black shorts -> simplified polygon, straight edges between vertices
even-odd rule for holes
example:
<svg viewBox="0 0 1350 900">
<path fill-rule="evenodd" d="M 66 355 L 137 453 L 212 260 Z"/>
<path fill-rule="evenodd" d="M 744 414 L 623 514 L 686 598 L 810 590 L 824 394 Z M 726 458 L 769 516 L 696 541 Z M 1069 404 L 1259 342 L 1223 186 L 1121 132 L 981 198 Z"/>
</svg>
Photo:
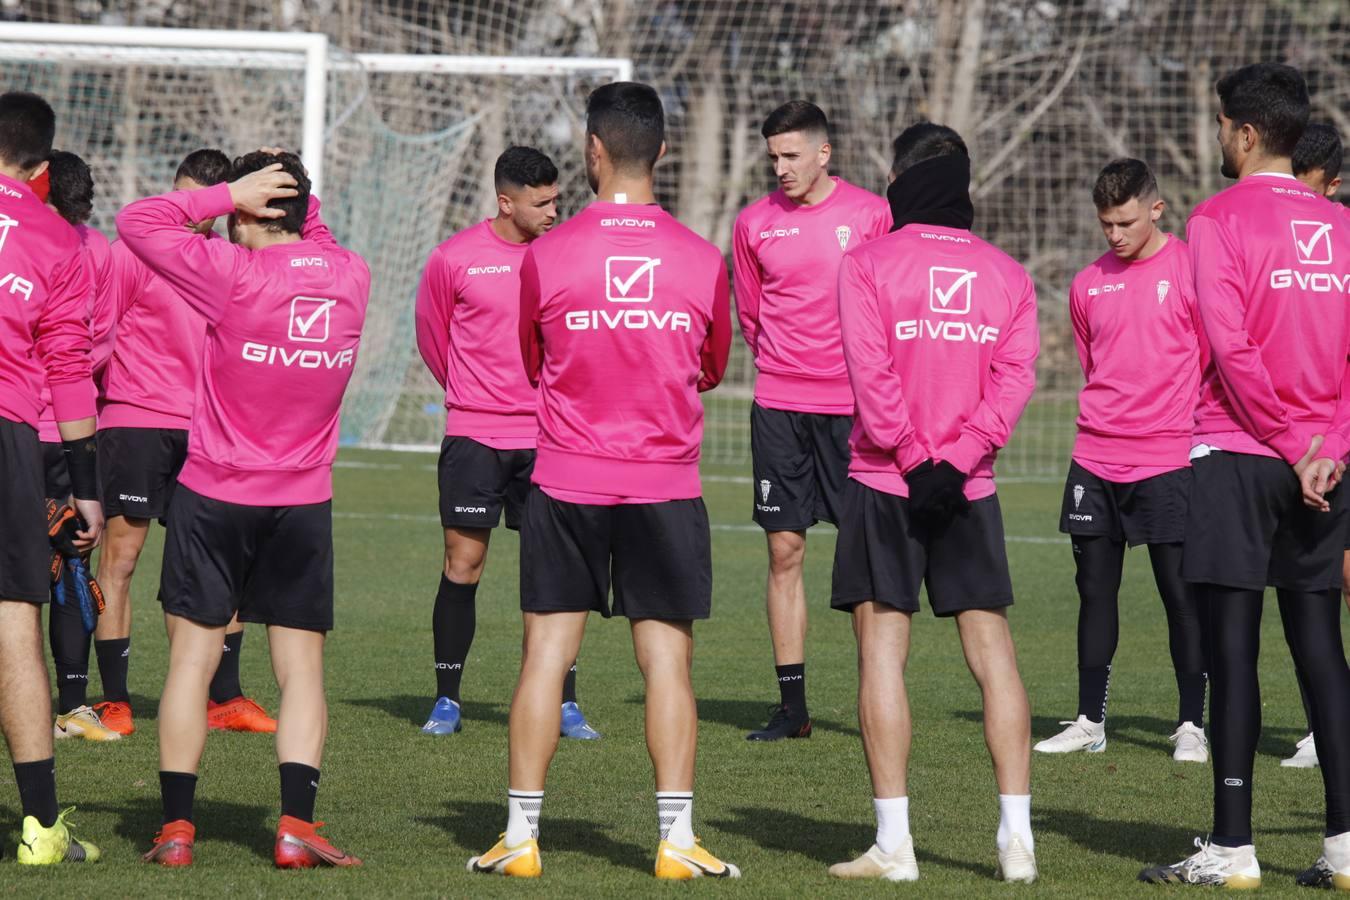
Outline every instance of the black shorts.
<svg viewBox="0 0 1350 900">
<path fill-rule="evenodd" d="M 534 449 L 496 450 L 467 437 L 447 436 L 443 439 L 438 466 L 441 523 L 444 528 L 496 528 L 505 507 L 507 529 L 519 530 L 525 499 L 529 491 L 535 456 Z"/>
<path fill-rule="evenodd" d="M 1131 545 L 1181 543 L 1184 539 L 1192 475 L 1188 467 L 1134 482 L 1121 483 L 1108 481 L 1088 471 L 1075 461 L 1071 461 L 1062 502 L 1060 532 L 1077 536 L 1106 536 L 1115 541 L 1124 541 Z"/>
<path fill-rule="evenodd" d="M 180 485 L 175 492 L 168 520 L 159 598 L 165 612 L 209 626 L 226 626 L 237 611 L 240 621 L 325 632 L 333 628 L 334 582 L 331 502 L 285 507 L 248 506 L 211 499 Z"/>
<path fill-rule="evenodd" d="M 859 603 L 872 600 L 906 612 L 918 612 L 921 584 L 926 586 L 932 612 L 937 616 L 950 616 L 966 610 L 1004 608 L 1014 603 L 1000 505 L 996 495 L 971 502 L 970 508 L 937 532 L 910 520 L 908 499 L 879 491 L 850 479 L 845 490 L 843 516 L 839 526 L 832 580 L 832 607 L 849 612 Z"/>
<path fill-rule="evenodd" d="M 179 429 L 117 427 L 99 430 L 97 434 L 100 484 L 105 518 L 120 516 L 139 519 L 158 519 L 163 522 L 170 507 L 179 474 L 187 455 L 188 431 Z"/>
<path fill-rule="evenodd" d="M 852 425 L 852 417 L 771 409 L 753 403 L 751 411 L 751 437 L 754 521 L 767 531 L 802 531 L 821 520 L 838 524 L 850 457 L 848 440 Z"/>
<path fill-rule="evenodd" d="M 62 444 L 54 442 L 41 442 L 44 474 L 44 496 L 64 503 L 70 498 L 72 489 Z"/>
<path fill-rule="evenodd" d="M 49 600 L 51 550 L 47 535 L 47 522 L 43 478 L 43 452 L 35 429 L 26 424 L 0 417 L 0 600 L 23 601 L 41 604 Z"/>
<path fill-rule="evenodd" d="M 1306 592 L 1319 592 L 1341 588 L 1347 511 L 1345 490 L 1342 486 L 1328 495 L 1332 510 L 1326 514 L 1304 506 L 1299 482 L 1290 465 L 1279 459 L 1248 454 L 1215 451 L 1192 461 L 1194 477 L 1183 555 L 1182 576 L 1186 581 L 1261 591 L 1268 586 Z"/>
<path fill-rule="evenodd" d="M 686 621 L 710 617 L 712 585 L 710 528 L 702 498 L 609 506 L 584 505 L 557 501 L 534 485 L 528 494 L 521 531 L 520 570 L 521 609 L 526 612 L 597 611 L 607 618 L 614 614 L 634 619 Z M 614 598 L 612 610 L 608 601 L 612 582 Z"/>
</svg>

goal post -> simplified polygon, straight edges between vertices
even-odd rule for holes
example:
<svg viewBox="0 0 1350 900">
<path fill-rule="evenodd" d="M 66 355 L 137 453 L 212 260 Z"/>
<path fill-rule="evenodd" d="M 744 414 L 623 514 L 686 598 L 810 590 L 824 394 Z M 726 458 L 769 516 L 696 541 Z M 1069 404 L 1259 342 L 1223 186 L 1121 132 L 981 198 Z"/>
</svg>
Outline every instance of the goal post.
<svg viewBox="0 0 1350 900">
<path fill-rule="evenodd" d="M 113 216 L 123 203 L 168 189 L 179 160 L 199 147 L 218 147 L 233 155 L 267 144 L 299 148 L 334 235 L 368 261 L 373 285 L 361 350 L 343 411 L 341 440 L 352 445 L 435 448 L 444 430 L 443 394 L 416 352 L 413 310 L 418 279 L 430 251 L 452 233 L 496 213 L 492 176 L 495 159 L 509 144 L 529 144 L 550 155 L 560 171 L 563 216 L 584 206 L 586 179 L 580 151 L 585 95 L 597 84 L 632 78 L 631 59 L 347 53 L 322 34 L 0 23 L 0 61 L 6 68 L 6 88 L 32 90 L 48 97 L 58 114 L 58 146 L 84 155 L 94 174 L 96 190 L 93 224 L 112 236 Z"/>
</svg>

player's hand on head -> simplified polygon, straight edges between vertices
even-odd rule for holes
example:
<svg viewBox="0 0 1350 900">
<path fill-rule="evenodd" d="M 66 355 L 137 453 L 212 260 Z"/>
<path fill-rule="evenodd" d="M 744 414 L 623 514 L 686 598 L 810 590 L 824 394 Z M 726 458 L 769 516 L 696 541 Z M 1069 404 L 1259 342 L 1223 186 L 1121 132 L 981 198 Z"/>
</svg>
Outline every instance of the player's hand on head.
<svg viewBox="0 0 1350 900">
<path fill-rule="evenodd" d="M 279 218 L 285 215 L 285 210 L 268 207 L 268 202 L 298 196 L 295 178 L 283 170 L 281 164 L 275 163 L 245 175 L 229 184 L 230 195 L 236 210 L 261 219 Z"/>
<path fill-rule="evenodd" d="M 101 539 L 105 522 L 101 503 L 96 500 L 83 500 L 77 499 L 73 501 L 77 512 L 84 526 L 82 530 L 76 531 L 76 538 L 74 542 L 76 549 L 85 554 L 97 547 Z"/>
<path fill-rule="evenodd" d="M 293 154 L 299 159 L 299 154 L 281 147 L 270 146 L 268 147 L 260 147 L 259 152 L 265 153 L 271 155 Z M 307 177 L 309 173 L 307 167 L 304 167 L 302 160 L 302 169 Z"/>
</svg>

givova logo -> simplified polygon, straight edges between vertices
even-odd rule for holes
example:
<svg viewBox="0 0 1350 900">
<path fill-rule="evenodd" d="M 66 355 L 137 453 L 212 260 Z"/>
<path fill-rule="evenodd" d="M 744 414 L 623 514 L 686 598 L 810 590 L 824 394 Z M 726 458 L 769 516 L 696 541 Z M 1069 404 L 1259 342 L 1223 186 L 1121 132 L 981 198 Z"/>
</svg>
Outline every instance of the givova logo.
<svg viewBox="0 0 1350 900">
<path fill-rule="evenodd" d="M 509 274 L 513 268 L 509 265 L 491 265 L 489 266 L 474 266 L 467 269 L 465 274 L 472 276 L 502 274 Z"/>
<path fill-rule="evenodd" d="M 689 313 L 670 310 L 659 312 L 640 307 L 624 309 L 573 310 L 566 313 L 564 319 L 566 328 L 573 331 L 588 330 L 692 330 L 692 318 Z M 617 304 L 648 304 L 655 298 L 655 272 L 662 262 L 659 258 L 632 256 L 612 256 L 605 259 L 605 300 Z"/>
<path fill-rule="evenodd" d="M 11 272 L 0 278 L 0 288 L 8 287 L 8 291 L 11 295 L 18 294 L 22 296 L 25 303 L 30 302 L 34 287 L 31 281 Z M 7 238 L 11 230 L 19 225 L 18 220 L 0 212 L 0 251 L 2 251 Z"/>
<path fill-rule="evenodd" d="M 774 227 L 760 232 L 760 238 L 763 240 L 773 238 L 777 238 L 797 236 L 800 234 L 800 229 L 796 227 L 788 228 L 778 228 Z"/>
<path fill-rule="evenodd" d="M 1334 231 L 1332 224 L 1318 221 L 1304 220 L 1294 220 L 1290 223 L 1298 265 L 1303 266 L 1330 266 L 1333 262 L 1332 238 Z M 1294 268 L 1282 268 L 1271 271 L 1269 284 L 1272 289 L 1280 290 L 1296 288 L 1313 293 L 1327 293 L 1350 294 L 1350 273 L 1321 270 L 1310 271 Z"/>
<path fill-rule="evenodd" d="M 978 273 L 972 270 L 935 266 L 929 268 L 930 291 L 929 296 L 929 307 L 932 312 L 947 315 L 965 315 L 970 312 L 972 303 L 972 285 Z"/>
<path fill-rule="evenodd" d="M 1296 220 L 1290 222 L 1298 261 L 1302 265 L 1330 265 L 1332 261 L 1332 250 L 1331 237 L 1333 229 L 1331 224 L 1318 221 Z"/>
</svg>

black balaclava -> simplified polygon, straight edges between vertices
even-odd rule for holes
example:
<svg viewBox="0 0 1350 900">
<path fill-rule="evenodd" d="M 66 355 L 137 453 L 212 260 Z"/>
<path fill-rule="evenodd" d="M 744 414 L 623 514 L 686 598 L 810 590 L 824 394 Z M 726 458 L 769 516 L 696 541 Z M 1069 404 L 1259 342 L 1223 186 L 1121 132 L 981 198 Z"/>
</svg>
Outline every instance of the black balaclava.
<svg viewBox="0 0 1350 900">
<path fill-rule="evenodd" d="M 974 208 L 969 194 L 970 176 L 970 159 L 962 154 L 948 154 L 923 161 L 905 169 L 887 189 L 887 196 L 891 209 L 894 223 L 892 232 L 908 224 L 922 224 L 970 230 L 974 219 Z"/>
</svg>

